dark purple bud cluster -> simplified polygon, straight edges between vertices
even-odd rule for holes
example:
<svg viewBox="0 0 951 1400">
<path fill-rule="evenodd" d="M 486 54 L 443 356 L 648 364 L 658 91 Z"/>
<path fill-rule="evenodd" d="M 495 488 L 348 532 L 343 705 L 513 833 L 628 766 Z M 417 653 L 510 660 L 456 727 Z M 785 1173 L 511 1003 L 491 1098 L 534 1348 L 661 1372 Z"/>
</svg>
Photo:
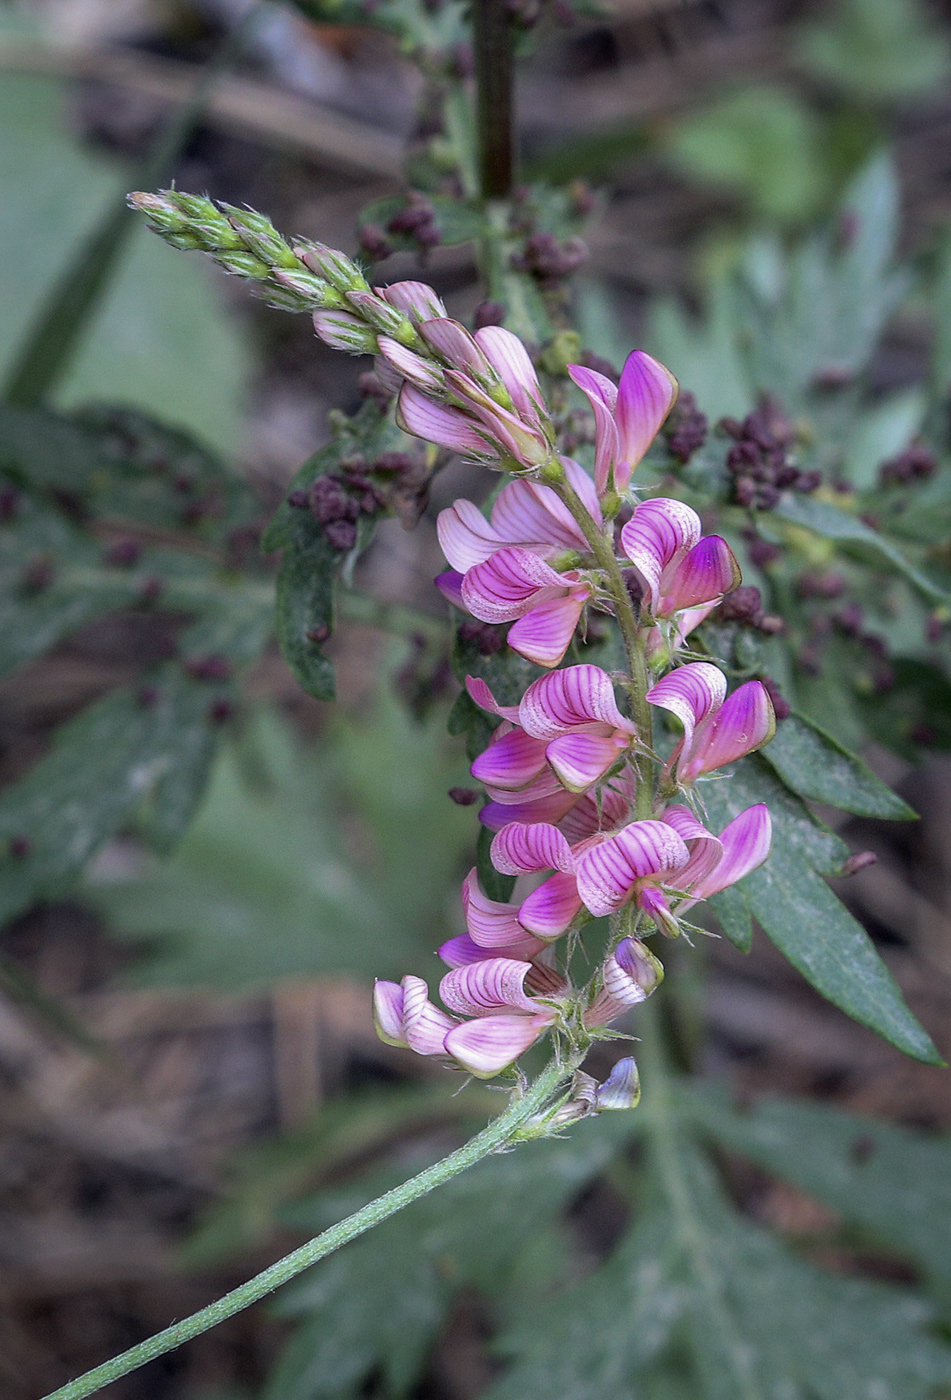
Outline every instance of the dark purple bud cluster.
<svg viewBox="0 0 951 1400">
<path fill-rule="evenodd" d="M 745 585 L 736 589 L 725 597 L 719 605 L 710 615 L 710 621 L 721 623 L 734 623 L 757 630 L 767 635 L 776 635 L 785 631 L 785 624 L 782 618 L 774 614 L 768 614 L 764 611 L 760 590 L 754 586 Z"/>
<path fill-rule="evenodd" d="M 448 790 L 448 796 L 456 805 L 467 807 L 472 805 L 478 800 L 479 796 L 478 792 L 474 789 L 465 787 L 454 787 Z"/>
<path fill-rule="evenodd" d="M 700 411 L 693 393 L 685 392 L 680 394 L 663 429 L 669 452 L 683 464 L 705 443 L 708 427 L 707 417 Z"/>
<path fill-rule="evenodd" d="M 358 452 L 341 460 L 336 471 L 319 475 L 308 489 L 297 489 L 288 495 L 288 504 L 299 509 L 310 509 L 332 547 L 340 553 L 349 552 L 356 544 L 360 516 L 372 517 L 382 512 L 393 512 L 408 529 L 416 524 L 428 501 L 429 472 L 421 458 L 402 452 L 385 452 L 372 463 Z"/>
<path fill-rule="evenodd" d="M 831 600 L 840 597 L 845 591 L 847 586 L 845 578 L 841 574 L 831 571 L 820 573 L 808 571 L 798 576 L 795 587 L 802 598 L 814 598 Z"/>
<path fill-rule="evenodd" d="M 602 374 L 617 385 L 620 379 L 620 373 L 609 360 L 590 350 L 585 350 L 580 357 L 580 363 L 585 367 Z"/>
<path fill-rule="evenodd" d="M 808 619 L 811 636 L 799 650 L 797 657 L 799 665 L 807 674 L 818 675 L 821 671 L 823 649 L 827 638 L 834 633 L 860 645 L 867 655 L 869 666 L 866 683 L 877 693 L 884 693 L 895 685 L 895 677 L 886 641 L 880 634 L 865 630 L 863 609 L 859 603 L 851 601 L 831 612 L 813 612 Z M 814 594 L 810 596 L 835 596 Z"/>
<path fill-rule="evenodd" d="M 474 315 L 474 329 L 478 330 L 493 326 L 499 326 L 503 324 L 506 312 L 506 308 L 498 301 L 486 300 L 479 304 Z"/>
<path fill-rule="evenodd" d="M 789 460 L 788 453 L 795 440 L 795 431 L 792 424 L 772 399 L 764 398 L 757 409 L 741 422 L 734 418 L 724 418 L 718 426 L 721 431 L 735 441 L 727 456 L 727 468 L 733 480 L 732 491 L 734 502 L 747 509 L 770 510 L 777 505 L 783 490 L 793 489 L 805 493 L 813 491 L 821 484 L 821 475 L 818 471 L 802 472 Z"/>
<path fill-rule="evenodd" d="M 371 223 L 361 224 L 358 230 L 358 236 L 361 252 L 370 263 L 384 260 L 392 254 L 393 248 L 385 233 L 378 225 Z"/>
<path fill-rule="evenodd" d="M 937 469 L 937 461 L 933 453 L 925 446 L 918 444 L 910 446 L 897 456 L 884 462 L 879 469 L 880 485 L 884 487 L 895 485 L 907 485 L 917 480 L 925 480 L 931 477 Z"/>
<path fill-rule="evenodd" d="M 442 233 L 437 222 L 435 209 L 426 195 L 416 191 L 410 191 L 407 195 L 404 207 L 391 217 L 386 226 L 386 233 L 407 237 L 414 242 L 421 256 L 442 242 Z"/>
<path fill-rule="evenodd" d="M 130 568 L 136 565 L 141 555 L 142 547 L 139 541 L 130 537 L 113 541 L 104 552 L 104 562 L 110 566 L 122 568 Z"/>
<path fill-rule="evenodd" d="M 591 445 L 596 439 L 596 429 L 593 415 L 585 410 L 570 410 L 559 423 L 559 440 L 562 451 L 572 457 L 579 446 L 586 443 Z"/>
<path fill-rule="evenodd" d="M 529 234 L 520 252 L 513 253 L 510 260 L 513 268 L 530 274 L 545 286 L 555 284 L 571 275 L 589 256 L 587 246 L 582 239 L 573 236 L 559 241 L 551 232 L 543 230 Z"/>
<path fill-rule="evenodd" d="M 748 553 L 750 561 L 755 567 L 765 568 L 779 558 L 782 552 L 781 547 L 765 539 L 754 530 L 744 531 L 744 537 L 748 543 Z"/>
<path fill-rule="evenodd" d="M 502 628 L 494 624 L 485 623 L 475 618 L 466 618 L 458 628 L 459 639 L 464 642 L 474 642 L 481 656 L 489 656 L 498 653 L 505 644 L 505 635 Z"/>
</svg>

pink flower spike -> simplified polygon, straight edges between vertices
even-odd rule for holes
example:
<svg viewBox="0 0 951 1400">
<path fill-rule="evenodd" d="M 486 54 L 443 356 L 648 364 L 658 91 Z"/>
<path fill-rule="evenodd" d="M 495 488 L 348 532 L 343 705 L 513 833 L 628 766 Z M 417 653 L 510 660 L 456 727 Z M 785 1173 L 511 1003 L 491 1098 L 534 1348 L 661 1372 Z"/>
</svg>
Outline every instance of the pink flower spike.
<svg viewBox="0 0 951 1400">
<path fill-rule="evenodd" d="M 648 820 L 635 822 L 580 855 L 577 867 L 578 889 L 584 904 L 595 917 L 608 914 L 620 909 L 644 881 L 658 882 L 670 878 L 689 861 L 689 852 L 683 841 L 671 827 L 660 821 Z"/>
<path fill-rule="evenodd" d="M 376 290 L 389 304 L 406 313 L 417 325 L 422 321 L 434 318 L 446 317 L 448 313 L 442 301 L 431 287 L 419 281 L 406 280 Z"/>
<path fill-rule="evenodd" d="M 490 850 L 490 858 L 493 865 L 500 873 L 511 875 L 528 874 L 550 869 L 573 875 L 575 861 L 566 837 L 553 825 L 543 822 L 529 824 L 518 821 L 511 821 L 494 836 Z"/>
<path fill-rule="evenodd" d="M 591 664 L 582 664 L 568 667 L 538 679 L 528 687 L 518 708 L 519 721 L 526 732 L 537 738 L 549 741 L 570 733 L 581 726 L 603 726 L 592 732 L 613 733 L 616 729 L 631 736 L 634 732 L 633 723 L 621 714 L 618 708 L 612 680 L 604 670 Z"/>
<path fill-rule="evenodd" d="M 698 725 L 689 754 L 685 752 L 678 765 L 678 776 L 682 782 L 690 782 L 700 776 L 741 758 L 768 743 L 775 733 L 775 715 L 770 697 L 764 685 L 758 681 L 751 681 L 739 687 L 724 704 Z"/>
<path fill-rule="evenodd" d="M 618 460 L 615 466 L 615 484 L 618 491 L 626 491 L 633 470 L 643 458 L 673 406 L 679 391 L 677 381 L 664 366 L 642 351 L 634 351 L 627 358 L 620 378 L 615 416 L 619 438 Z"/>
<path fill-rule="evenodd" d="M 595 486 L 599 496 L 604 495 L 610 483 L 612 469 L 617 461 L 620 441 L 614 414 L 618 397 L 618 390 L 611 380 L 598 372 L 579 365 L 568 365 L 568 371 L 571 379 L 587 396 L 594 412 L 596 433 L 595 466 Z M 630 474 L 629 470 L 627 476 L 629 482 Z"/>
<path fill-rule="evenodd" d="M 665 593 L 656 610 L 659 617 L 668 617 L 683 610 L 716 603 L 726 594 L 738 587 L 742 577 L 740 567 L 729 545 L 720 536 L 708 536 L 701 539 L 680 563 L 671 579 L 663 583 Z"/>
<path fill-rule="evenodd" d="M 537 374 L 527 351 L 519 337 L 502 327 L 492 326 L 474 332 L 474 339 L 499 376 L 510 396 L 517 411 L 536 423 L 545 411 Z"/>
<path fill-rule="evenodd" d="M 492 455 L 492 449 L 485 439 L 477 432 L 466 415 L 458 410 L 436 403 L 415 386 L 406 383 L 401 390 L 396 414 L 398 425 L 407 433 L 464 455 L 486 458 Z"/>
<path fill-rule="evenodd" d="M 464 575 L 456 570 L 448 570 L 437 576 L 434 581 L 436 586 L 445 598 L 454 606 L 461 611 L 466 611 L 462 596 L 461 587 Z"/>
<path fill-rule="evenodd" d="M 551 768 L 564 786 L 570 791 L 580 793 L 586 792 L 605 775 L 628 746 L 627 736 L 613 736 L 607 737 L 586 733 L 566 734 L 547 745 L 546 757 Z"/>
<path fill-rule="evenodd" d="M 497 1015 L 468 1021 L 456 1026 L 446 1039 L 446 1051 L 468 1072 L 478 1078 L 491 1078 L 510 1065 L 541 1036 L 551 1023 L 544 1015 Z"/>
<path fill-rule="evenodd" d="M 587 585 L 571 588 L 565 597 L 544 599 L 514 624 L 508 635 L 508 645 L 522 656 L 538 665 L 553 668 L 559 665 L 571 642 L 585 604 L 591 595 Z"/>
<path fill-rule="evenodd" d="M 701 522 L 697 513 L 683 502 L 665 498 L 651 498 L 637 506 L 631 519 L 622 527 L 621 546 L 625 556 L 632 564 L 646 590 L 651 612 L 656 615 L 668 580 L 673 578 L 680 563 L 700 540 Z"/>
<path fill-rule="evenodd" d="M 482 891 L 478 881 L 476 869 L 472 869 L 462 885 L 462 899 L 468 933 L 479 946 L 495 950 L 521 940 L 524 932 L 518 921 L 516 906 L 489 899 Z"/>
<path fill-rule="evenodd" d="M 576 877 L 572 874 L 556 873 L 534 890 L 519 906 L 518 919 L 521 926 L 531 934 L 542 940 L 549 941 L 556 939 L 566 932 L 583 906 L 578 890 Z"/>
<path fill-rule="evenodd" d="M 765 804 L 756 804 L 738 815 L 722 832 L 719 839 L 722 846 L 722 856 L 713 871 L 696 882 L 690 891 L 691 897 L 689 904 L 707 898 L 736 883 L 764 863 L 770 852 L 772 835 L 770 814 Z"/>
<path fill-rule="evenodd" d="M 479 677 L 467 676 L 465 682 L 467 691 L 473 701 L 481 708 L 487 711 L 513 723 L 519 723 L 519 707 L 499 705 L 486 682 Z"/>
<path fill-rule="evenodd" d="M 546 747 L 543 741 L 533 738 L 522 730 L 516 728 L 502 734 L 497 729 L 489 745 L 471 766 L 471 774 L 480 783 L 507 791 L 518 791 L 525 788 L 546 768 Z"/>
<path fill-rule="evenodd" d="M 462 324 L 446 316 L 420 322 L 418 326 L 419 333 L 431 348 L 451 367 L 472 375 L 478 382 L 490 384 L 497 381 L 493 369 L 473 338 Z"/>
<path fill-rule="evenodd" d="M 380 353 L 402 378 L 407 380 L 429 394 L 438 394 L 444 390 L 445 386 L 444 376 L 437 366 L 391 338 L 381 335 L 378 339 Z"/>
<path fill-rule="evenodd" d="M 560 574 L 529 550 L 516 547 L 506 547 L 498 550 L 485 561 L 468 568 L 462 587 L 462 595 L 468 610 L 482 621 L 496 623 L 510 622 L 530 611 L 537 603 L 564 595 L 576 583 L 576 575 Z"/>
<path fill-rule="evenodd" d="M 726 694 L 726 680 L 722 672 L 710 663 L 698 662 L 681 667 L 667 674 L 647 692 L 647 699 L 651 704 L 664 708 L 675 715 L 683 727 L 683 737 L 671 757 L 671 765 L 680 756 L 679 775 L 683 781 L 683 768 L 693 752 L 696 727 L 721 708 Z"/>
</svg>

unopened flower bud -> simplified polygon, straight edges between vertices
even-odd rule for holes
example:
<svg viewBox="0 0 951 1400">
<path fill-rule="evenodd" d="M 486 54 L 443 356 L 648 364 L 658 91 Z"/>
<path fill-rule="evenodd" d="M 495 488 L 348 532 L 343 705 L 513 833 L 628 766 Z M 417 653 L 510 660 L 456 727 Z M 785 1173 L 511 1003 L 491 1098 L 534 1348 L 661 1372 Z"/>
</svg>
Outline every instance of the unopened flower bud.
<svg viewBox="0 0 951 1400">
<path fill-rule="evenodd" d="M 595 1111 L 625 1111 L 635 1108 L 640 1098 L 640 1083 L 637 1065 L 633 1058 L 627 1057 L 617 1062 L 605 1082 L 595 1091 L 594 1102 Z"/>
<path fill-rule="evenodd" d="M 417 345 L 419 341 L 414 328 L 406 315 L 372 292 L 356 290 L 346 293 L 346 300 L 364 320 L 377 331 L 392 337 L 404 345 Z"/>
<path fill-rule="evenodd" d="M 877 853 L 869 850 L 859 852 L 853 853 L 843 864 L 840 874 L 844 877 L 850 877 L 871 866 L 878 863 Z"/>
<path fill-rule="evenodd" d="M 266 216 L 253 210 L 243 210 L 222 202 L 220 207 L 228 222 L 238 235 L 245 247 L 255 254 L 270 267 L 296 268 L 297 258 Z"/>
<path fill-rule="evenodd" d="M 347 312 L 335 310 L 327 311 L 319 310 L 314 313 L 313 319 L 315 330 L 319 338 L 331 348 L 341 350 L 352 354 L 375 353 L 377 349 L 377 337 L 374 331 L 356 316 Z"/>
<path fill-rule="evenodd" d="M 294 253 L 313 272 L 327 281 L 330 285 L 343 294 L 356 291 L 368 293 L 370 289 L 365 277 L 355 263 L 342 252 L 319 243 L 308 243 L 295 246 Z"/>
</svg>

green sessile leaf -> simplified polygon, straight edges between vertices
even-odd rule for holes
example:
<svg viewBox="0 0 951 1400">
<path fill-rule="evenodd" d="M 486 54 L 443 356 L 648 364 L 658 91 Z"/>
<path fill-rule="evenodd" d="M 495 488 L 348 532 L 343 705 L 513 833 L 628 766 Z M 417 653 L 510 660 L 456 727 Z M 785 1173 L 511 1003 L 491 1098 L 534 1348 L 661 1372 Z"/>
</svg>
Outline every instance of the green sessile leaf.
<svg viewBox="0 0 951 1400">
<path fill-rule="evenodd" d="M 823 880 L 840 870 L 849 850 L 836 836 L 813 819 L 802 803 L 773 776 L 763 757 L 754 755 L 738 764 L 729 777 L 719 776 L 702 785 L 701 793 L 712 829 L 718 831 L 748 806 L 761 801 L 768 805 L 773 823 L 773 850 L 767 862 L 743 882 L 753 915 L 776 946 L 817 990 L 854 1018 L 914 1058 L 930 1063 L 943 1063 L 934 1045 L 905 1004 L 897 985 L 863 929 Z"/>
<path fill-rule="evenodd" d="M 814 721 L 801 714 L 792 714 L 778 725 L 775 736 L 763 752 L 763 756 L 791 791 L 806 799 L 823 802 L 854 814 L 889 820 L 914 820 L 918 815 L 859 759 Z"/>
</svg>

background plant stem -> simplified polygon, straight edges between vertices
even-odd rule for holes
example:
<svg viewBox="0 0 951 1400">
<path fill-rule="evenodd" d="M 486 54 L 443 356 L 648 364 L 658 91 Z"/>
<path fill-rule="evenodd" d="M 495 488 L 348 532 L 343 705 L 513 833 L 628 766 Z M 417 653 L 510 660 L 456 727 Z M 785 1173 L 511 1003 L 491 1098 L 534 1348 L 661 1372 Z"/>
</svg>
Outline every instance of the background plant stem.
<svg viewBox="0 0 951 1400">
<path fill-rule="evenodd" d="M 490 200 L 507 198 L 512 189 L 514 165 L 512 17 L 505 0 L 474 0 L 473 15 L 477 91 L 477 117 L 480 185 L 483 198 Z"/>
<path fill-rule="evenodd" d="M 553 1060 L 524 1095 L 513 1097 L 505 1111 L 463 1147 L 370 1203 L 207 1307 L 176 1323 L 47 1395 L 43 1400 L 84 1400 L 110 1383 L 206 1331 L 254 1303 L 328 1255 L 516 1138 L 520 1128 L 543 1107 L 571 1073 L 571 1067 Z"/>
</svg>

